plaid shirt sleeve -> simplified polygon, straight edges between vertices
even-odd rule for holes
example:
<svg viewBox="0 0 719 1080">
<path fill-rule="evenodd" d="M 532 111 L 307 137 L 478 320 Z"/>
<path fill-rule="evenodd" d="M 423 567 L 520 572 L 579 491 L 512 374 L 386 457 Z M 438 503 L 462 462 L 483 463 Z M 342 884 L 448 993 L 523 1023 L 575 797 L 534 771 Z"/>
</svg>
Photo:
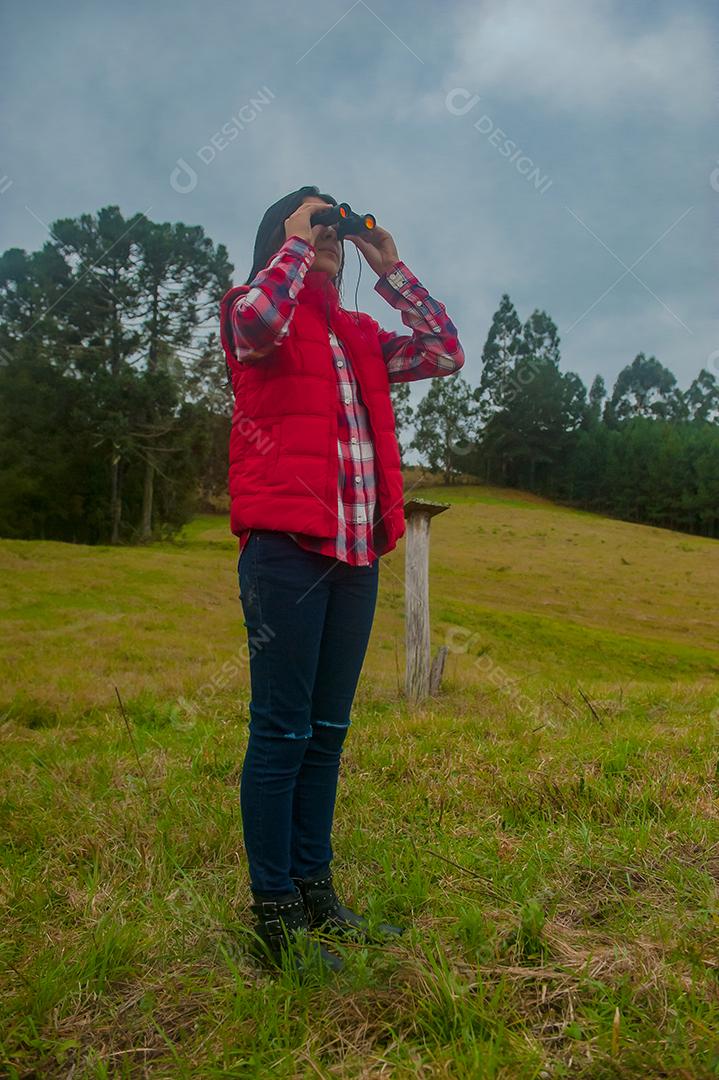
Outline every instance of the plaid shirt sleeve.
<svg viewBox="0 0 719 1080">
<path fill-rule="evenodd" d="M 236 359 L 240 362 L 257 359 L 267 354 L 287 335 L 297 302 L 297 296 L 305 276 L 315 257 L 315 248 L 297 235 L 288 238 L 268 265 L 255 276 L 247 293 L 238 297 L 230 309 Z"/>
<path fill-rule="evenodd" d="M 396 309 L 401 312 L 402 322 L 413 332 L 406 336 L 377 327 L 379 337 L 388 372 L 390 383 L 411 381 L 452 374 L 463 366 L 465 357 L 454 326 L 442 304 L 431 297 L 403 262 L 398 261 L 390 272 L 381 275 L 374 289 Z"/>
</svg>

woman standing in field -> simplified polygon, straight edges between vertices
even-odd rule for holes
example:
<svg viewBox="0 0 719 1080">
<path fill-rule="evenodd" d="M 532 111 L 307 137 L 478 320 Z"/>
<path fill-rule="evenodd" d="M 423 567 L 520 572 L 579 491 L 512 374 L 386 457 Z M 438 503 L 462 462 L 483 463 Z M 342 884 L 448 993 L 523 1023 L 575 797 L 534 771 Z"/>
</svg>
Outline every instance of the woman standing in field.
<svg viewBox="0 0 719 1080">
<path fill-rule="evenodd" d="M 232 530 L 239 538 L 238 578 L 250 649 L 251 702 L 248 745 L 242 771 L 240 800 L 257 934 L 272 962 L 280 963 L 285 949 L 298 972 L 317 963 L 338 971 L 342 959 L 307 936 L 307 931 L 369 934 L 368 920 L 341 904 L 333 887 L 331 834 L 341 753 L 375 612 L 380 556 L 392 550 L 404 532 L 403 485 L 389 384 L 449 375 L 461 369 L 465 357 L 445 308 L 430 296 L 400 259 L 391 234 L 379 227 L 364 235 L 349 236 L 378 278 L 374 289 L 400 313 L 409 335 L 382 330 L 370 316 L 344 310 L 339 297 L 345 250 L 333 225 L 311 225 L 311 214 L 338 204 L 315 187 L 304 187 L 277 201 L 264 215 L 256 237 L 253 266 L 247 282 L 228 291 L 221 303 L 221 336 L 236 399 L 228 453 Z M 381 923 L 376 932 L 384 937 L 402 933 L 401 928 Z"/>
</svg>

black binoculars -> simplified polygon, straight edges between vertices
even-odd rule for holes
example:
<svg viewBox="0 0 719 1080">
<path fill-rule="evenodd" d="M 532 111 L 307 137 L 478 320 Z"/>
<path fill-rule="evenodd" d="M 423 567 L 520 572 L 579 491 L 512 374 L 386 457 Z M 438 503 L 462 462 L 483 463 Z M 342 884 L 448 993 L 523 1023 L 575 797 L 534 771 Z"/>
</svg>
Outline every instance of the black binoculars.
<svg viewBox="0 0 719 1080">
<path fill-rule="evenodd" d="M 372 214 L 368 213 L 360 215 L 353 212 L 348 203 L 341 203 L 335 206 L 317 212 L 310 217 L 311 226 L 322 225 L 334 225 L 339 241 L 348 235 L 360 235 L 364 232 L 374 229 L 376 225 L 376 219 Z"/>
</svg>

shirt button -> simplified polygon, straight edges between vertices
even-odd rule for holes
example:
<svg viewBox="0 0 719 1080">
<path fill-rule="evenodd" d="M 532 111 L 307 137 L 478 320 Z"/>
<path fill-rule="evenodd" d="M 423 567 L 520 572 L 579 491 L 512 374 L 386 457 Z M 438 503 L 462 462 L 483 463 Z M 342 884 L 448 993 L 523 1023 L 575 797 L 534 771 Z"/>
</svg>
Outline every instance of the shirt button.
<svg viewBox="0 0 719 1080">
<path fill-rule="evenodd" d="M 355 485 L 361 483 L 361 479 L 362 479 L 360 475 L 356 475 L 354 478 Z"/>
<path fill-rule="evenodd" d="M 344 398 L 344 402 L 345 404 L 349 404 L 351 399 L 349 395 L 345 395 Z"/>
<path fill-rule="evenodd" d="M 358 441 L 357 437 L 353 436 L 351 438 L 351 443 L 353 444 L 357 444 L 358 442 Z"/>
<path fill-rule="evenodd" d="M 344 365 L 344 361 L 340 359 L 339 359 L 336 361 L 337 367 L 342 368 Z"/>
</svg>

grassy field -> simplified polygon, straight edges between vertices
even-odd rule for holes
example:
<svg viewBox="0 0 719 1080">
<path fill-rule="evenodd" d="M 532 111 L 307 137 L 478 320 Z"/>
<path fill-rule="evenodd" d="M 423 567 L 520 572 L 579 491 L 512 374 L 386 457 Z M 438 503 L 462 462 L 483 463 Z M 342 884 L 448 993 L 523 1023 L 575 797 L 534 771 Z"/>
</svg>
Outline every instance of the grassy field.
<svg viewBox="0 0 719 1080">
<path fill-rule="evenodd" d="M 0 1076 L 33 1077 L 526 1078 L 719 1077 L 719 648 L 717 640 L 719 545 L 713 541 L 573 512 L 516 492 L 466 487 L 419 493 L 454 505 L 431 524 L 432 644 L 450 647 L 441 696 L 411 710 L 402 699 L 404 542 L 382 561 L 377 615 L 345 749 L 334 839 L 336 878 L 349 904 L 412 927 L 401 943 L 385 947 L 346 946 L 343 975 L 298 988 L 288 974 L 273 979 L 247 954 L 248 894 L 237 788 L 246 737 L 249 672 L 236 573 L 237 549 L 224 516 L 197 518 L 177 542 L 140 549 L 92 548 L 43 542 L 0 541 L 2 583 L 0 937 Z"/>
</svg>

